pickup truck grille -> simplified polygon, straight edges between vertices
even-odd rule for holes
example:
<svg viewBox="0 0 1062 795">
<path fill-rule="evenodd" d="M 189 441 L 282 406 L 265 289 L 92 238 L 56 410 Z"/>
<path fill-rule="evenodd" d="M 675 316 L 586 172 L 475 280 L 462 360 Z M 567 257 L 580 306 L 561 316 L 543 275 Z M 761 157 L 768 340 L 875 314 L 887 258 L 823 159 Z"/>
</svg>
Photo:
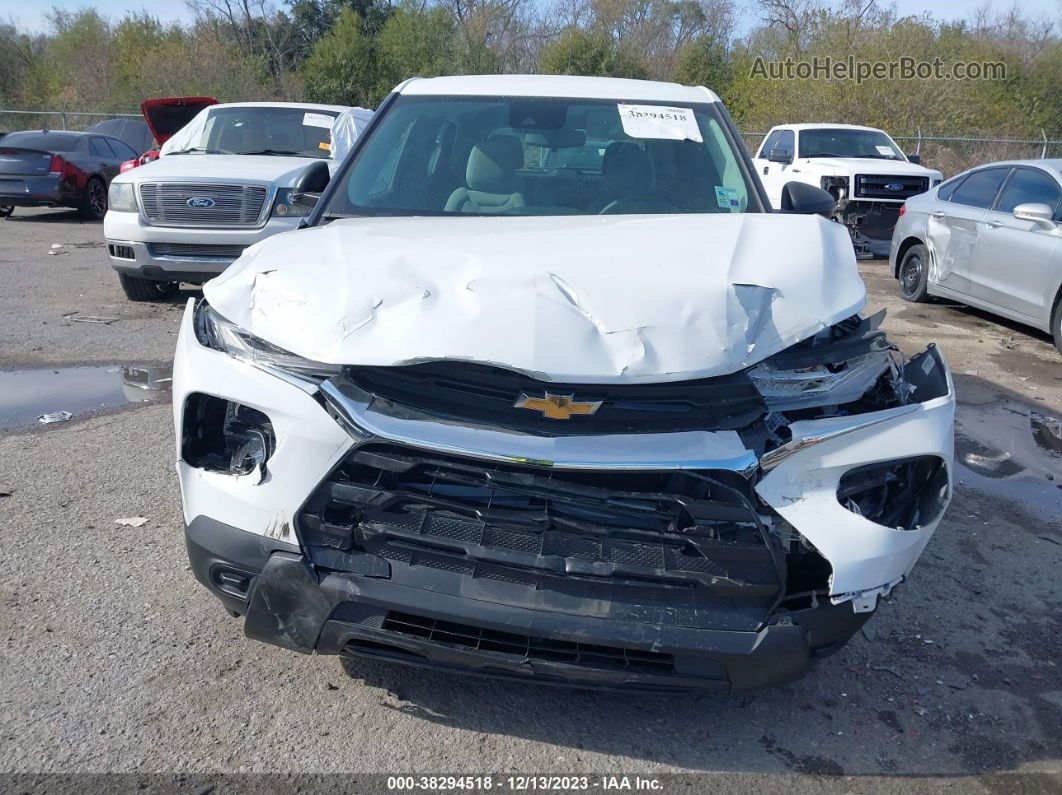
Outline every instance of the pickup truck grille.
<svg viewBox="0 0 1062 795">
<path fill-rule="evenodd" d="M 765 405 L 750 378 L 743 372 L 717 377 L 669 383 L 641 384 L 566 384 L 540 381 L 506 369 L 473 363 L 436 362 L 398 367 L 349 367 L 345 374 L 356 385 L 379 400 L 437 417 L 468 423 L 490 425 L 547 436 L 601 434 L 736 430 L 746 427 L 766 413 Z M 514 405 L 522 395 L 541 398 L 547 394 L 572 397 L 577 402 L 601 403 L 592 414 L 573 414 L 566 420 L 551 419 L 541 411 Z"/>
<path fill-rule="evenodd" d="M 185 244 L 181 243 L 150 243 L 149 247 L 154 257 L 171 257 L 191 259 L 210 259 L 233 260 L 239 257 L 247 247 L 240 245 Z"/>
<path fill-rule="evenodd" d="M 925 192 L 929 187 L 929 177 L 880 175 L 856 175 L 853 198 L 862 198 L 904 200 L 912 196 Z"/>
<path fill-rule="evenodd" d="M 263 220 L 263 213 L 269 194 L 268 187 L 256 185 L 198 184 L 188 183 L 143 183 L 138 187 L 143 215 L 153 224 L 164 226 L 260 226 Z"/>
<path fill-rule="evenodd" d="M 357 448 L 313 493 L 298 516 L 299 531 L 313 563 L 322 568 L 343 571 L 352 555 L 369 553 L 417 570 L 442 572 L 470 583 L 454 589 L 491 589 L 491 583 L 502 583 L 499 599 L 517 585 L 557 606 L 578 604 L 580 599 L 612 604 L 613 617 L 654 615 L 653 621 L 734 629 L 755 629 L 784 585 L 784 571 L 747 494 L 752 487 L 735 473 L 688 471 L 572 471 L 451 456 L 393 444 L 375 443 Z"/>
</svg>

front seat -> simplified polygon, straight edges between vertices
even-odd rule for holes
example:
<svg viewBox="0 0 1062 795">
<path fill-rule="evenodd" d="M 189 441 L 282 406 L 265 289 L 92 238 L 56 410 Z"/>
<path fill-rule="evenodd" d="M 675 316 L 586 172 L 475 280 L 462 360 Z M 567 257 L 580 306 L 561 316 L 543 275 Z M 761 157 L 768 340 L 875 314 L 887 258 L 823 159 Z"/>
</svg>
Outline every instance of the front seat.
<svg viewBox="0 0 1062 795">
<path fill-rule="evenodd" d="M 667 211 L 671 205 L 655 197 L 655 183 L 651 161 L 647 152 L 632 142 L 618 141 L 609 144 L 602 161 L 605 197 L 593 203 L 589 212 L 603 214 L 633 214 L 641 212 L 649 213 Z"/>
<path fill-rule="evenodd" d="M 516 171 L 523 166 L 523 149 L 519 138 L 513 135 L 496 135 L 488 138 L 473 147 L 468 159 L 466 170 L 466 187 L 457 188 L 450 196 L 444 208 L 446 212 L 457 212 L 487 214 L 498 214 L 526 206 L 523 194 L 515 191 Z"/>
</svg>

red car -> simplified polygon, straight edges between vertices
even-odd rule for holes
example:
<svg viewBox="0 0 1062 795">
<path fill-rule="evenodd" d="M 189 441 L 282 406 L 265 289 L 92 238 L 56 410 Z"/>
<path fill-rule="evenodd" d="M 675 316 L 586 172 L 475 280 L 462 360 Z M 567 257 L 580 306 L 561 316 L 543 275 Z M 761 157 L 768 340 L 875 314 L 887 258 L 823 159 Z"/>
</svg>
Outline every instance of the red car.
<svg viewBox="0 0 1062 795">
<path fill-rule="evenodd" d="M 218 100 L 211 97 L 169 97 L 144 100 L 140 107 L 143 115 L 155 138 L 157 146 L 135 158 L 122 163 L 121 170 L 123 172 L 159 158 L 159 147 L 195 117 L 201 110 L 212 105 L 218 104 Z"/>
</svg>

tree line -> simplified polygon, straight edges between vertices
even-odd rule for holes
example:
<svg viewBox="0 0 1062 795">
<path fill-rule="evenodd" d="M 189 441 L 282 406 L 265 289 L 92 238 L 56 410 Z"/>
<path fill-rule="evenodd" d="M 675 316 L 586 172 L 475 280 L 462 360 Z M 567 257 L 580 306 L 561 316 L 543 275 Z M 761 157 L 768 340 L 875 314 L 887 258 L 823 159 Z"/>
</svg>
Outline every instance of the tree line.
<svg viewBox="0 0 1062 795">
<path fill-rule="evenodd" d="M 898 16 L 893 7 L 869 0 L 605 0 L 318 0 L 188 0 L 192 22 L 166 25 L 147 13 L 130 13 L 115 21 L 88 7 L 76 12 L 53 10 L 47 32 L 33 33 L 0 23 L 0 108 L 119 112 L 135 108 L 146 96 L 213 95 L 224 101 L 262 99 L 305 100 L 375 107 L 391 88 L 408 77 L 450 74 L 539 72 L 659 79 L 708 86 L 721 95 L 741 129 L 758 131 L 784 121 L 826 121 L 871 124 L 901 136 L 913 133 L 1029 137 L 1062 135 L 1062 43 L 1057 20 L 1033 18 L 1018 9 L 997 13 L 988 6 L 967 21 L 944 21 L 931 15 Z M 764 64 L 823 60 L 943 62 L 945 71 L 957 62 L 1003 64 L 1005 75 L 982 80 L 908 79 L 896 74 L 868 79 L 770 79 Z"/>
</svg>

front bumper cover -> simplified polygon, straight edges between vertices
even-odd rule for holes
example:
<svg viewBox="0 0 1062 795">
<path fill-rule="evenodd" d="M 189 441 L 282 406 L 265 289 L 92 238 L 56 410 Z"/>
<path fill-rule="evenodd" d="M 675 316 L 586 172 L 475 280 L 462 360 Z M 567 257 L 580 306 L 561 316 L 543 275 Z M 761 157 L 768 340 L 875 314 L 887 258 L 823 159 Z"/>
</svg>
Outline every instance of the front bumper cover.
<svg viewBox="0 0 1062 795">
<path fill-rule="evenodd" d="M 908 365 L 917 388 L 911 405 L 852 417 L 793 423 L 793 441 L 757 485 L 757 494 L 810 541 L 832 565 L 831 596 L 800 610 L 779 611 L 756 631 L 733 631 L 631 620 L 497 603 L 470 588 L 455 589 L 446 572 L 399 564 L 371 554 L 348 554 L 342 572 L 313 567 L 298 532 L 298 516 L 309 496 L 360 443 L 324 409 L 316 387 L 259 368 L 199 345 L 193 330 L 191 301 L 179 337 L 174 374 L 174 413 L 180 446 L 184 403 L 193 392 L 215 395 L 267 413 L 277 438 L 265 478 L 239 477 L 192 467 L 177 456 L 190 559 L 197 577 L 235 613 L 245 614 L 247 635 L 302 652 L 362 655 L 448 669 L 569 684 L 667 689 L 760 687 L 800 679 L 811 659 L 840 647 L 867 618 L 880 597 L 906 576 L 934 531 L 948 498 L 932 521 L 908 531 L 877 526 L 842 506 L 835 497 L 838 480 L 851 467 L 917 455 L 937 455 L 951 465 L 951 431 L 954 403 L 950 375 L 934 347 Z M 407 443 L 418 438 L 424 447 L 483 458 L 498 454 L 514 441 L 461 426 L 428 426 L 350 403 L 351 417 L 378 439 Z M 700 456 L 692 465 L 729 463 L 737 471 L 750 464 L 727 435 L 706 433 L 700 441 L 686 436 L 684 445 Z M 655 436 L 642 450 L 656 459 L 638 464 L 681 469 L 683 445 L 670 450 Z M 568 437 L 548 454 L 573 466 L 579 465 L 578 437 Z M 582 463 L 595 468 L 621 465 L 608 448 L 595 448 L 598 457 Z M 585 664 L 586 645 L 591 659 L 635 656 L 637 665 Z M 247 576 L 236 592 L 215 575 L 228 568 Z M 527 458 L 539 461 L 542 450 L 535 448 Z M 523 643 L 524 654 L 512 654 L 513 645 Z M 545 656 L 530 653 L 553 644 Z"/>
</svg>

